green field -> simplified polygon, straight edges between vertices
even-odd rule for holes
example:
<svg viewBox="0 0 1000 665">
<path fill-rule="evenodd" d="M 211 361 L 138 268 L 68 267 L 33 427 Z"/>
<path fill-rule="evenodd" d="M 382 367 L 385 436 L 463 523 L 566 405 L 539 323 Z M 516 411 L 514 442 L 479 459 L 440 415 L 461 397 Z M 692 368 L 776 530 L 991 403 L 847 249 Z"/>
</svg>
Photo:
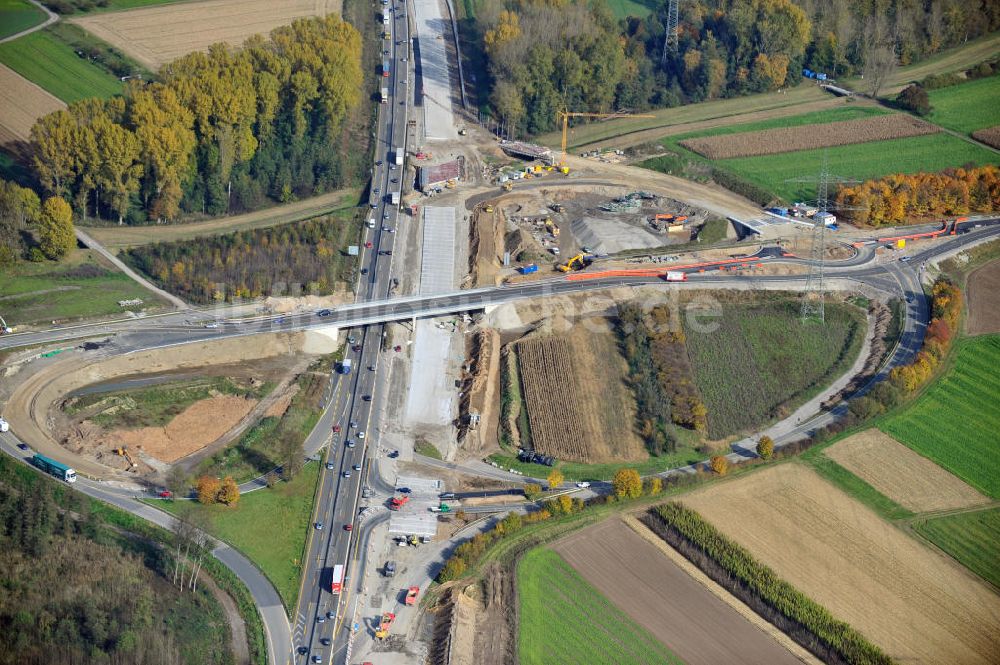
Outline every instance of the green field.
<svg viewBox="0 0 1000 665">
<path fill-rule="evenodd" d="M 279 483 L 272 488 L 260 490 L 242 495 L 236 509 L 220 505 L 205 506 L 193 504 L 195 510 L 204 511 L 211 533 L 229 543 L 253 561 L 272 582 L 288 608 L 295 607 L 300 585 L 301 561 L 313 511 L 313 500 L 320 467 L 318 463 L 308 463 L 290 483 Z M 193 507 L 191 502 L 156 501 L 150 501 L 158 507 L 173 513 Z"/>
<path fill-rule="evenodd" d="M 44 12 L 25 0 L 0 0 L 0 39 L 13 35 L 45 21 L 46 17 Z"/>
<path fill-rule="evenodd" d="M 517 565 L 517 583 L 519 607 L 518 655 L 521 665 L 548 665 L 552 663 L 613 663 L 617 665 L 664 664 L 681 664 L 680 660 L 648 631 L 640 627 L 590 585 L 557 554 L 549 549 L 537 548 L 526 553 Z"/>
<path fill-rule="evenodd" d="M 914 515 L 911 511 L 901 506 L 849 471 L 831 459 L 820 453 L 814 448 L 816 452 L 808 451 L 799 459 L 813 468 L 816 472 L 848 494 L 873 510 L 887 520 L 892 520 L 908 518 Z"/>
<path fill-rule="evenodd" d="M 721 317 L 684 317 L 688 353 L 698 386 L 708 409 L 708 432 L 710 437 L 719 438 L 761 425 L 782 415 L 813 396 L 848 369 L 860 351 L 865 331 L 864 316 L 860 308 L 841 303 L 827 303 L 824 325 L 799 323 L 800 300 L 789 300 L 756 304 L 723 304 Z M 695 329 L 698 324 L 708 327 L 705 333 Z"/>
<path fill-rule="evenodd" d="M 1000 498 L 1000 442 L 997 435 L 1000 430 L 1000 350 L 1000 335 L 989 335 L 959 340 L 952 368 L 909 407 L 878 425 L 883 431 L 961 478 L 980 491 L 995 499 Z"/>
<path fill-rule="evenodd" d="M 817 175 L 820 171 L 824 154 L 828 155 L 830 172 L 841 177 L 862 180 L 898 173 L 934 172 L 971 163 L 978 165 L 997 163 L 996 156 L 993 152 L 948 134 L 941 133 L 930 135 L 762 156 L 719 160 L 716 164 L 788 201 L 815 199 L 815 186 L 807 183 L 788 182 L 793 179 Z"/>
<path fill-rule="evenodd" d="M 741 133 L 779 128 L 821 124 L 865 118 L 889 114 L 890 111 L 877 107 L 856 105 L 846 105 L 838 107 L 796 115 L 753 122 L 730 125 L 678 135 L 667 137 L 661 143 L 666 147 L 673 149 L 687 150 L 681 146 L 676 145 L 679 141 L 690 138 Z M 698 153 L 688 152 L 694 156 Z"/>
<path fill-rule="evenodd" d="M 915 523 L 914 529 L 968 568 L 1000 589 L 1000 507 L 983 510 L 963 513 L 941 517 Z"/>
<path fill-rule="evenodd" d="M 977 130 L 1000 125 L 1000 106 L 997 102 L 1000 98 L 1000 74 L 931 91 L 929 93 L 932 110 L 927 120 L 956 131 L 969 134 Z"/>
<path fill-rule="evenodd" d="M 38 263 L 20 262 L 14 267 L 0 270 L 0 310 L 9 324 L 14 326 L 37 323 L 47 323 L 114 314 L 121 314 L 125 311 L 118 304 L 119 300 L 143 299 L 146 311 L 160 309 L 164 304 L 158 297 L 123 274 L 105 267 L 91 250 L 76 249 L 64 262 L 56 263 L 46 261 Z"/>
<path fill-rule="evenodd" d="M 70 46 L 55 37 L 46 28 L 9 43 L 0 44 L 0 61 L 26 78 L 67 103 L 90 97 L 101 97 L 106 98 L 122 93 L 123 87 L 120 81 L 97 66 L 77 56 Z"/>
<path fill-rule="evenodd" d="M 96 411 L 89 419 L 105 428 L 131 428 L 164 426 L 187 407 L 200 400 L 206 399 L 217 393 L 244 396 L 260 399 L 268 393 L 273 386 L 265 384 L 258 387 L 237 384 L 235 380 L 227 377 L 206 377 L 195 380 L 165 383 L 138 389 L 91 393 L 71 398 L 64 404 L 64 410 L 71 415 L 92 409 Z"/>
<path fill-rule="evenodd" d="M 615 18 L 622 19 L 631 16 L 631 17 L 644 18 L 650 14 L 661 3 L 656 0 L 606 0 L 606 3 L 611 10 Z"/>
</svg>

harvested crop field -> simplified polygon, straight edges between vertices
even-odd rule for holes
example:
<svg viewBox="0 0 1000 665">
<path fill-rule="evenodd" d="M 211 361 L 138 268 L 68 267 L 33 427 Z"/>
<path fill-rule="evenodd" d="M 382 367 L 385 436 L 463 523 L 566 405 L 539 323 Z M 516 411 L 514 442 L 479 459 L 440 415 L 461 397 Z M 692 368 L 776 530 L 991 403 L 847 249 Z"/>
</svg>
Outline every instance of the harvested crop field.
<svg viewBox="0 0 1000 665">
<path fill-rule="evenodd" d="M 164 462 L 173 462 L 201 449 L 210 444 L 225 434 L 251 412 L 258 400 L 229 395 L 218 395 L 192 404 L 163 427 L 150 427 L 133 430 L 118 430 L 111 433 L 126 445 Z"/>
<path fill-rule="evenodd" d="M 931 549 L 897 529 L 804 466 L 788 462 L 692 493 L 682 500 L 795 587 L 851 625 L 899 662 L 928 663 L 995 663 L 1000 649 L 1000 597 L 948 557 Z"/>
<path fill-rule="evenodd" d="M 299 18 L 341 13 L 341 0 L 210 0 L 194 3 L 180 3 L 129 11 L 102 13 L 71 20 L 96 36 L 120 49 L 140 63 L 154 71 L 166 63 L 190 52 L 206 50 L 210 44 L 225 42 L 235 46 L 254 34 L 265 34 L 279 26 L 289 24 Z"/>
<path fill-rule="evenodd" d="M 973 132 L 972 137 L 985 144 L 995 148 L 1000 149 L 1000 125 Z"/>
<path fill-rule="evenodd" d="M 588 582 L 641 626 L 657 637 L 688 665 L 713 665 L 720 663 L 796 664 L 802 662 L 769 635 L 697 581 L 655 546 L 619 520 L 612 519 L 578 531 L 554 544 L 552 548 Z"/>
<path fill-rule="evenodd" d="M 592 319 L 560 335 L 534 334 L 516 343 L 516 350 L 534 450 L 565 460 L 586 462 L 633 461 L 647 458 L 644 445 L 634 431 L 635 403 L 626 384 L 627 364 L 617 349 L 617 339 L 606 320 Z"/>
<path fill-rule="evenodd" d="M 936 464 L 876 429 L 870 429 L 849 437 L 828 448 L 823 454 L 859 477 L 884 495 L 911 511 L 920 512 L 966 508 L 989 503 L 990 499 Z"/>
<path fill-rule="evenodd" d="M 30 130 L 37 119 L 42 116 L 65 107 L 64 103 L 38 86 L 24 78 L 6 66 L 0 63 L 0 146 L 29 140 Z"/>
<path fill-rule="evenodd" d="M 968 307 L 969 315 L 966 325 L 968 334 L 975 335 L 1000 332 L 1000 260 L 996 260 L 974 271 L 968 280 Z M 1000 127 L 996 137 L 1000 140 Z"/>
<path fill-rule="evenodd" d="M 864 118 L 812 125 L 777 128 L 745 133 L 693 138 L 680 141 L 681 145 L 712 160 L 767 155 L 836 146 L 847 145 L 930 134 L 940 131 L 937 127 L 906 114 L 897 113 Z"/>
</svg>

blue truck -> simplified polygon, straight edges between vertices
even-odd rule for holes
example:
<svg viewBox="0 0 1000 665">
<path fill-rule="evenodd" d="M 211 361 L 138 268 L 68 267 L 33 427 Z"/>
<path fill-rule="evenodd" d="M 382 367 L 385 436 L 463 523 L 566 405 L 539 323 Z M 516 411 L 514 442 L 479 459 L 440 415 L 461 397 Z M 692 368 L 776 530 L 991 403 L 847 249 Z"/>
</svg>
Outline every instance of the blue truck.
<svg viewBox="0 0 1000 665">
<path fill-rule="evenodd" d="M 517 269 L 520 274 L 524 275 L 534 273 L 538 271 L 538 266 L 535 264 L 529 264 L 527 265 L 521 266 Z"/>
<path fill-rule="evenodd" d="M 341 361 L 339 367 L 339 374 L 350 374 L 352 366 L 352 359 L 347 358 Z"/>
</svg>

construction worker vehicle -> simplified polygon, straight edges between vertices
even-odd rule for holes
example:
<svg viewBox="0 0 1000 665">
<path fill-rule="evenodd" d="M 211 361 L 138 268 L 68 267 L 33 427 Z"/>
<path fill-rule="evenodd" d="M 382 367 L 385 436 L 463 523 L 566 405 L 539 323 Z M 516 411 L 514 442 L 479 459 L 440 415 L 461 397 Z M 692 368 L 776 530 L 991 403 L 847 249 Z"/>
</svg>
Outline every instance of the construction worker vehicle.
<svg viewBox="0 0 1000 665">
<path fill-rule="evenodd" d="M 114 449 L 114 452 L 118 455 L 124 457 L 128 464 L 130 468 L 136 468 L 138 465 L 129 452 L 126 446 Z"/>
<path fill-rule="evenodd" d="M 419 586 L 412 586 L 408 588 L 407 593 L 405 600 L 405 605 L 410 606 L 415 606 L 419 591 Z"/>
<path fill-rule="evenodd" d="M 387 637 L 391 626 L 396 617 L 395 613 L 387 612 L 383 612 L 379 626 L 375 633 L 375 637 L 381 640 Z"/>
<path fill-rule="evenodd" d="M 580 253 L 569 259 L 565 264 L 561 264 L 557 266 L 559 271 L 568 272 L 575 269 L 580 270 L 590 265 L 594 259 L 594 255 L 591 255 Z"/>
<path fill-rule="evenodd" d="M 397 511 L 401 509 L 410 499 L 410 496 L 395 496 L 391 499 L 390 504 L 390 510 Z"/>
</svg>

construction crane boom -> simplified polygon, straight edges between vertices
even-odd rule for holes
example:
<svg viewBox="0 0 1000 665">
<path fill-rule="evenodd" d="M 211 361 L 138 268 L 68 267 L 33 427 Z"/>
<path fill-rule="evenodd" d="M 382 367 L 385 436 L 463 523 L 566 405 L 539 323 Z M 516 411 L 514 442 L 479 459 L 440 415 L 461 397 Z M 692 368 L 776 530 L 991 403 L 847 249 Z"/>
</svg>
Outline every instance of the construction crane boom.
<svg viewBox="0 0 1000 665">
<path fill-rule="evenodd" d="M 562 119 L 562 126 L 561 147 L 562 159 L 561 163 L 564 164 L 566 157 L 567 141 L 568 121 L 570 117 L 586 117 L 611 119 L 624 117 L 645 118 L 654 118 L 654 115 L 644 114 L 635 114 L 618 112 L 616 113 L 599 113 L 577 112 L 559 111 Z"/>
</svg>

